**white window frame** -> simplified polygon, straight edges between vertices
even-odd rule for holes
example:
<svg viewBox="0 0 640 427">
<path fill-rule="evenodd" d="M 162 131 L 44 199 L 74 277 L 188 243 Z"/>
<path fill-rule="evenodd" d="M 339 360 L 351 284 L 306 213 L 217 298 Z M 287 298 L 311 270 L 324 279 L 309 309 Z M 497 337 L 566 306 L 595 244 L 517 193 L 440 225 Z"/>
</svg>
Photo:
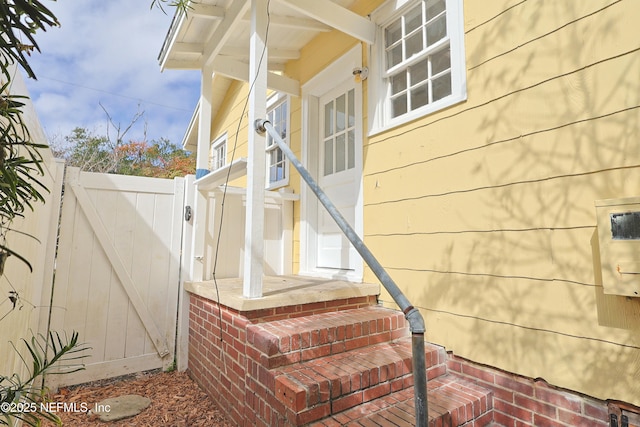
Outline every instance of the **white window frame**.
<svg viewBox="0 0 640 427">
<path fill-rule="evenodd" d="M 371 58 L 369 82 L 369 135 L 373 135 L 396 127 L 461 102 L 467 100 L 466 77 L 466 68 L 464 42 L 463 0 L 446 0 L 446 14 L 447 36 L 411 60 L 412 63 L 418 62 L 448 43 L 450 47 L 451 67 L 451 94 L 443 98 L 396 117 L 391 117 L 390 92 L 385 68 L 386 62 L 386 56 L 384 42 L 384 34 L 385 28 L 421 1 L 413 0 L 389 0 L 372 14 L 372 19 L 379 26 L 375 44 L 371 46 Z"/>
<path fill-rule="evenodd" d="M 276 143 L 269 144 L 270 137 L 267 134 L 266 143 L 268 144 L 266 147 L 266 174 L 265 178 L 266 186 L 268 190 L 279 188 L 289 184 L 289 160 L 284 156 L 284 178 L 273 182 L 270 181 L 270 153 L 275 150 L 279 150 Z M 281 93 L 275 93 L 267 99 L 267 116 L 270 117 L 270 113 L 276 108 L 285 103 L 287 104 L 286 118 L 285 116 L 287 134 L 283 139 L 287 145 L 289 145 L 291 128 L 290 127 L 290 111 L 291 105 L 289 96 Z M 275 127 L 276 123 L 272 123 Z"/>
<path fill-rule="evenodd" d="M 228 136 L 226 132 L 212 141 L 210 151 L 210 169 L 213 171 L 220 169 L 226 165 L 227 155 L 227 144 Z M 219 157 L 222 153 L 222 159 Z"/>
</svg>

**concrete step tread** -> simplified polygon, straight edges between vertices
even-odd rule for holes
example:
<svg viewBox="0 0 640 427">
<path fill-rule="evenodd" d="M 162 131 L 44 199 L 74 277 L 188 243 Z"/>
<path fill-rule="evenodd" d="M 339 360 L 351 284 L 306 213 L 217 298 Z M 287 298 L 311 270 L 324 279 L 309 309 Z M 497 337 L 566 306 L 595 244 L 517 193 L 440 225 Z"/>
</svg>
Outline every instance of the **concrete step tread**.
<svg viewBox="0 0 640 427">
<path fill-rule="evenodd" d="M 327 355 L 340 353 L 382 342 L 395 340 L 409 335 L 407 323 L 401 312 L 377 306 L 353 309 L 249 325 L 247 329 L 247 341 L 261 357 L 262 364 L 270 369 L 276 367 L 311 359 Z"/>
<path fill-rule="evenodd" d="M 492 395 L 490 391 L 456 375 L 446 374 L 428 382 L 427 398 L 429 413 L 429 427 L 444 426 L 460 426 L 466 424 L 475 427 L 486 427 L 493 426 L 492 401 Z M 414 388 L 409 388 L 370 401 L 338 413 L 333 412 L 331 416 L 309 424 L 313 427 L 346 426 L 351 427 L 389 425 L 402 427 L 416 426 L 415 413 Z"/>
<path fill-rule="evenodd" d="M 320 404 L 338 401 L 343 401 L 343 405 L 357 404 L 358 397 L 351 397 L 355 393 L 362 393 L 365 401 L 409 387 L 413 386 L 412 369 L 412 350 L 410 337 L 393 342 L 386 342 L 352 350 L 348 352 L 331 355 L 279 368 L 274 370 L 276 397 L 287 407 L 296 412 L 301 412 Z M 425 343 L 425 360 L 428 378 L 434 378 L 446 372 L 445 360 L 447 356 L 442 347 Z"/>
</svg>

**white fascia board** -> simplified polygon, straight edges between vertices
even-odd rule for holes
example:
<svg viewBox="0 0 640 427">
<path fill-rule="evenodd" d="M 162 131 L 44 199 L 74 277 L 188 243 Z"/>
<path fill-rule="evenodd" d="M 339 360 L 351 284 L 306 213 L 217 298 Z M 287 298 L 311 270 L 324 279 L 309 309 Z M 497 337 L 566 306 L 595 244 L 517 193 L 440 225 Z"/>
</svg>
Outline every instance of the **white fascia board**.
<svg viewBox="0 0 640 427">
<path fill-rule="evenodd" d="M 201 58 L 196 60 L 167 60 L 164 64 L 163 69 L 183 70 L 202 70 L 202 62 Z"/>
<path fill-rule="evenodd" d="M 367 19 L 349 10 L 334 3 L 330 0 L 279 0 L 279 2 L 307 16 L 312 19 L 319 21 L 368 44 L 374 44 L 376 33 L 376 25 Z"/>
<path fill-rule="evenodd" d="M 195 151 L 197 148 L 197 131 L 198 127 L 199 119 L 200 102 L 199 101 L 195 108 L 186 131 L 183 137 L 182 141 L 182 145 L 183 149 L 190 151 Z M 195 142 L 189 142 L 195 140 Z"/>
<path fill-rule="evenodd" d="M 158 58 L 160 65 L 161 72 L 167 68 L 167 63 L 169 60 L 170 53 L 182 28 L 184 24 L 187 16 L 183 13 L 181 13 L 179 9 L 176 9 L 176 13 L 173 18 L 169 29 L 162 46 L 161 51 Z"/>
</svg>

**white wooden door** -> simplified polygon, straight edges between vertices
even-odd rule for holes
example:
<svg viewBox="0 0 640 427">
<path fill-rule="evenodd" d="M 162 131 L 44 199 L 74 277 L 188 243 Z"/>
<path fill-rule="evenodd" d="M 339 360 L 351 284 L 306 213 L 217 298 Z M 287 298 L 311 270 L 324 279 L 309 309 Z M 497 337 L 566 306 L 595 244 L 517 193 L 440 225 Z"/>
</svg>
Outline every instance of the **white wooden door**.
<svg viewBox="0 0 640 427">
<path fill-rule="evenodd" d="M 74 384 L 146 370 L 167 367 L 173 363 L 174 356 L 179 283 L 184 181 L 181 177 L 172 180 L 80 172 L 77 168 L 68 168 L 65 183 L 57 264 L 52 303 L 51 329 L 61 331 L 79 331 L 81 341 L 91 346 L 90 355 L 85 361 L 86 370 L 63 376 L 49 375 L 50 387 Z"/>
<path fill-rule="evenodd" d="M 360 177 L 359 159 L 361 142 L 357 140 L 357 126 L 362 122 L 356 116 L 355 82 L 350 78 L 347 82 L 333 89 L 321 97 L 319 103 L 319 134 L 318 178 L 319 184 L 347 221 L 354 227 Z M 350 271 L 355 270 L 358 254 L 337 226 L 325 209 L 319 209 L 317 224 L 317 267 Z"/>
</svg>

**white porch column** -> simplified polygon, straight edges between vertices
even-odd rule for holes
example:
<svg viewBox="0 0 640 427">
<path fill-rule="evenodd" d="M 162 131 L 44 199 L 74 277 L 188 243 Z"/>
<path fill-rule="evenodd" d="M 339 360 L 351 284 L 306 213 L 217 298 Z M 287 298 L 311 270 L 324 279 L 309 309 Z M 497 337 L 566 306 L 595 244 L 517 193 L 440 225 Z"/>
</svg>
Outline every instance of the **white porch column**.
<svg viewBox="0 0 640 427">
<path fill-rule="evenodd" d="M 196 165 L 196 179 L 203 177 L 209 172 L 209 155 L 211 136 L 211 124 L 212 82 L 213 74 L 211 66 L 204 66 L 201 77 L 201 91 L 199 103 L 199 113 L 197 150 Z M 190 267 L 192 281 L 200 281 L 208 279 L 205 275 L 203 262 L 204 258 L 204 248 L 207 206 L 207 198 L 198 192 L 194 196 L 193 215 L 193 233 L 191 253 L 192 255 Z"/>
<path fill-rule="evenodd" d="M 198 134 L 197 149 L 196 172 L 196 179 L 200 178 L 208 173 L 208 163 L 211 138 L 211 120 L 212 88 L 213 70 L 210 65 L 205 65 L 202 71 L 201 80 L 201 91 L 199 103 L 199 113 Z"/>
<path fill-rule="evenodd" d="M 249 84 L 253 84 L 249 99 L 248 128 L 249 133 L 247 190 L 246 205 L 245 250 L 243 285 L 243 298 L 258 298 L 262 297 L 264 238 L 264 224 L 265 206 L 264 208 L 266 162 L 265 145 L 265 137 L 255 132 L 254 124 L 256 119 L 266 118 L 267 70 L 268 54 L 266 50 L 267 8 L 267 0 L 251 0 L 251 22 Z"/>
</svg>

